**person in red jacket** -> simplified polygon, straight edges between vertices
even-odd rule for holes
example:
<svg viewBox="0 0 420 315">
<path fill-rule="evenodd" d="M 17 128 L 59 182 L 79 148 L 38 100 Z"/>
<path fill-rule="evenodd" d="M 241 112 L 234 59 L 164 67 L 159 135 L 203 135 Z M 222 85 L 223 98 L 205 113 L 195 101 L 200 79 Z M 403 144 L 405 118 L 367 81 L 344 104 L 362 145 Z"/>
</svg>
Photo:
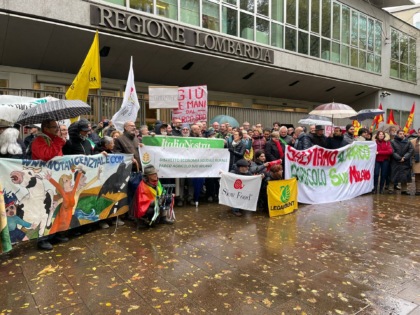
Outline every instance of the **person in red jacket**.
<svg viewBox="0 0 420 315">
<path fill-rule="evenodd" d="M 391 154 L 392 156 L 393 150 L 390 141 L 385 140 L 385 134 L 383 131 L 379 131 L 376 135 L 376 139 L 377 149 L 375 162 L 374 177 L 374 188 L 373 193 L 378 193 L 378 181 L 380 175 L 379 193 L 382 194 L 386 178 L 387 178 L 389 170 L 389 161 Z"/>
</svg>

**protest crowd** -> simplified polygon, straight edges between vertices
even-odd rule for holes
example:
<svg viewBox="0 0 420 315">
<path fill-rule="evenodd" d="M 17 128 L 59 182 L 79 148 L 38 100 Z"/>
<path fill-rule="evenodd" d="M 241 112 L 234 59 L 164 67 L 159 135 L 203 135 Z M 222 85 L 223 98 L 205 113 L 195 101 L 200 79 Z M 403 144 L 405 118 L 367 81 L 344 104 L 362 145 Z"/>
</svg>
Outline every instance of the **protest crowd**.
<svg viewBox="0 0 420 315">
<path fill-rule="evenodd" d="M 267 211 L 267 183 L 272 180 L 283 179 L 283 174 L 286 146 L 291 146 L 296 150 L 306 150 L 316 145 L 328 149 L 337 149 L 357 141 L 375 141 L 377 146 L 374 173 L 374 187 L 372 193 L 385 193 L 394 194 L 396 190 L 400 190 L 402 195 L 410 195 L 406 185 L 415 178 L 415 195 L 420 195 L 419 130 L 406 133 L 393 125 L 387 132 L 379 131 L 372 135 L 367 128 L 360 128 L 356 136 L 354 125 L 348 124 L 343 131 L 339 126 L 333 127 L 333 131 L 328 137 L 324 135 L 324 127 L 320 125 L 313 125 L 308 128 L 301 126 L 296 128 L 283 126 L 275 121 L 272 126 L 264 126 L 260 123 L 252 124 L 245 122 L 240 127 L 233 127 L 229 123 L 215 122 L 209 127 L 205 121 L 198 121 L 192 124 L 185 124 L 179 119 L 175 119 L 169 124 L 158 120 L 151 131 L 146 124 L 137 128 L 133 121 L 124 122 L 124 132 L 117 131 L 111 120 L 104 119 L 97 124 L 92 124 L 83 118 L 67 127 L 51 119 L 43 120 L 40 127 L 33 125 L 25 126 L 27 137 L 21 139 L 17 128 L 4 121 L 0 122 L 0 157 L 5 158 L 30 159 L 47 161 L 57 156 L 70 155 L 85 155 L 122 153 L 133 154 L 132 163 L 132 174 L 141 174 L 134 190 L 129 190 L 131 209 L 126 215 L 126 219 L 136 219 L 139 226 L 149 227 L 157 223 L 174 224 L 166 206 L 171 204 L 180 207 L 187 205 L 197 206 L 200 201 L 217 202 L 219 194 L 219 178 L 180 178 L 180 192 L 176 197 L 173 190 L 164 195 L 165 187 L 173 187 L 176 180 L 167 178 L 159 180 L 158 171 L 152 164 L 142 168 L 139 153 L 143 136 L 150 136 L 214 138 L 223 139 L 225 148 L 229 151 L 229 172 L 241 175 L 263 177 L 259 194 L 258 209 Z M 72 212 L 63 210 L 58 213 L 64 217 L 55 220 L 50 230 L 50 235 L 39 237 L 38 248 L 52 250 L 52 242 L 64 242 L 68 240 L 66 230 L 78 226 L 73 224 Z M 50 181 L 63 196 L 62 209 L 71 208 L 77 203 L 79 196 L 75 188 L 82 182 L 83 170 L 76 170 L 73 185 L 71 177 L 56 183 L 47 172 L 45 179 Z M 118 217 L 111 220 L 100 220 L 99 224 L 101 228 L 108 228 L 110 224 L 123 225 L 124 221 Z M 151 190 L 153 196 L 165 196 L 161 204 L 157 204 L 154 198 L 149 196 Z M 241 209 L 231 208 L 233 215 L 242 216 Z M 20 220 L 12 223 L 28 227 L 31 225 Z M 6 211 L 15 211 L 13 204 L 7 206 Z M 72 234 L 80 233 L 77 227 Z M 20 240 L 25 239 L 22 234 Z"/>
</svg>

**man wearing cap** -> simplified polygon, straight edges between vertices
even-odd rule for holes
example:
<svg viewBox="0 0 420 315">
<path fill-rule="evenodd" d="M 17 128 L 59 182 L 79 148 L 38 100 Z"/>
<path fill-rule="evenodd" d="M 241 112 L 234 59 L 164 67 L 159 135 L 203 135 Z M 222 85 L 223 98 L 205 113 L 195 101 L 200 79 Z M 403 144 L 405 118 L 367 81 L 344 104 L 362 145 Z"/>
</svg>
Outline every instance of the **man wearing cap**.
<svg viewBox="0 0 420 315">
<path fill-rule="evenodd" d="M 156 223 L 167 224 L 173 224 L 173 221 L 168 218 L 168 205 L 174 196 L 164 194 L 166 193 L 159 180 L 156 168 L 152 165 L 148 165 L 144 167 L 142 180 L 137 188 L 133 204 L 133 210 L 134 216 L 138 221 L 139 225 L 147 226 L 151 226 Z"/>
<path fill-rule="evenodd" d="M 89 123 L 86 119 L 82 119 L 78 121 L 71 124 L 68 129 L 69 133 L 69 138 L 63 148 L 63 155 L 74 155 L 78 154 L 83 155 L 93 155 L 93 148 L 90 141 L 88 139 L 88 135 L 91 129 Z"/>
<path fill-rule="evenodd" d="M 324 134 L 324 127 L 320 125 L 316 125 L 315 130 L 315 134 L 313 134 L 311 140 L 313 144 L 313 145 L 317 145 L 324 148 L 327 148 L 327 139 Z"/>
<path fill-rule="evenodd" d="M 34 125 L 29 125 L 24 128 L 28 129 L 29 134 L 24 140 L 25 147 L 27 148 L 33 140 L 37 135 L 40 130 L 40 129 L 38 126 Z"/>
</svg>

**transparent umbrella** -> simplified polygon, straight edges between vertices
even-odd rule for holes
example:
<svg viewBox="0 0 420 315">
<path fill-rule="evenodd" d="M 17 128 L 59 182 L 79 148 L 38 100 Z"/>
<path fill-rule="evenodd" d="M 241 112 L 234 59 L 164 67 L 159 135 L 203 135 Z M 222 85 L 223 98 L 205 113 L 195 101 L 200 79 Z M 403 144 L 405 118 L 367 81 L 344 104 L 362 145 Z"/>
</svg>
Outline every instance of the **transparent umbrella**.
<svg viewBox="0 0 420 315">
<path fill-rule="evenodd" d="M 332 122 L 326 117 L 321 116 L 317 115 L 308 115 L 308 116 L 299 120 L 298 123 L 304 125 L 318 125 L 327 126 L 332 125 Z"/>
<path fill-rule="evenodd" d="M 235 127 L 239 127 L 239 123 L 234 117 L 227 115 L 218 115 L 211 119 L 210 124 L 214 124 L 212 123 L 217 122 L 220 124 L 225 123 L 229 123 L 230 126 Z"/>
<path fill-rule="evenodd" d="M 358 115 L 357 114 L 357 113 L 354 109 L 347 105 L 339 103 L 331 102 L 333 103 L 329 103 L 320 105 L 313 110 L 308 114 L 313 115 L 317 115 L 327 117 L 329 117 L 333 119 L 336 118 L 347 118 Z"/>
</svg>

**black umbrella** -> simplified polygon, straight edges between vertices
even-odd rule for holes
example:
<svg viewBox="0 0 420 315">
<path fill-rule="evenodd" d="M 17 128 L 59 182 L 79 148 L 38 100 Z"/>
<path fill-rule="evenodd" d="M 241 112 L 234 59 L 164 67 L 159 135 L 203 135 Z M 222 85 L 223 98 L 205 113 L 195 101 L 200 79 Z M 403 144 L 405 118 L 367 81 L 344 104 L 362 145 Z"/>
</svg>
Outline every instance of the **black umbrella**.
<svg viewBox="0 0 420 315">
<path fill-rule="evenodd" d="M 39 123 L 47 119 L 62 120 L 77 117 L 81 115 L 89 113 L 91 109 L 90 105 L 82 101 L 78 100 L 57 100 L 38 105 L 28 109 L 24 111 L 20 114 L 16 123 L 23 125 L 27 125 Z"/>
<path fill-rule="evenodd" d="M 372 119 L 376 116 L 381 115 L 385 113 L 385 111 L 381 109 L 364 109 L 356 113 L 358 114 L 349 118 L 351 119 L 361 121 L 368 119 Z"/>
</svg>

